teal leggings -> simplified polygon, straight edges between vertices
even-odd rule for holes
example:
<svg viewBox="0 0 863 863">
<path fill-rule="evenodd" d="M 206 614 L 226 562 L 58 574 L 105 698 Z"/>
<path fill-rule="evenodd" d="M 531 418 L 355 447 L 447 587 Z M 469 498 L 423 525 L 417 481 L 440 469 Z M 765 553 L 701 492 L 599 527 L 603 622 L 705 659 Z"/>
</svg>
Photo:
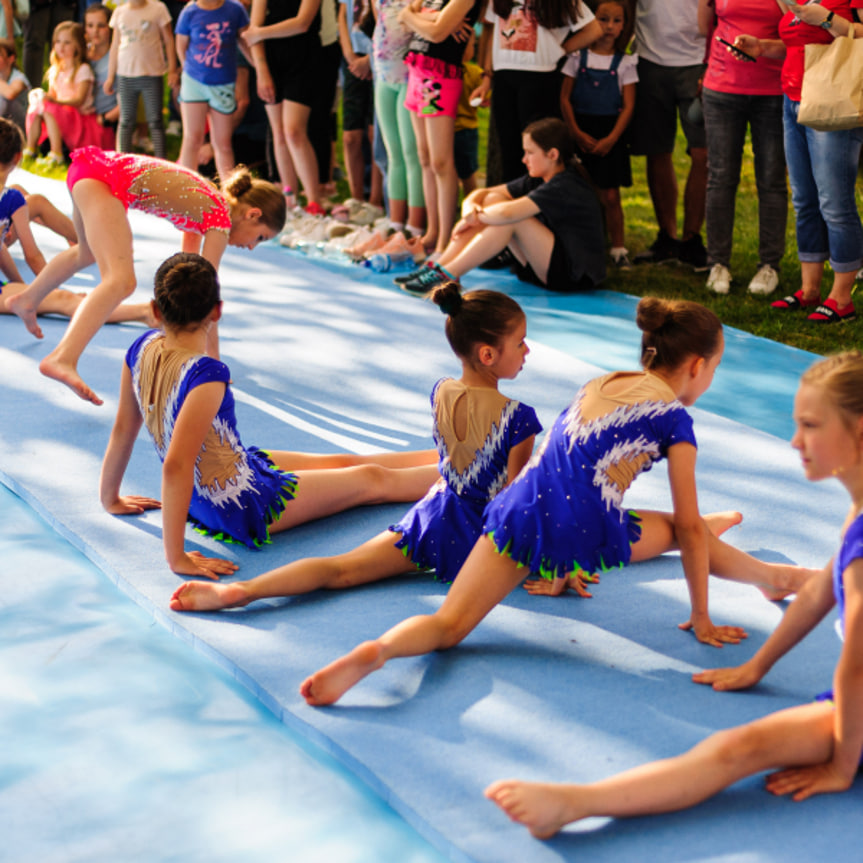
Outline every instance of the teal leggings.
<svg viewBox="0 0 863 863">
<path fill-rule="evenodd" d="M 417 148 L 409 111 L 403 106 L 408 83 L 395 86 L 377 80 L 374 86 L 375 109 L 380 131 L 386 148 L 388 160 L 387 175 L 387 195 L 390 200 L 407 201 L 409 207 L 424 207 L 424 198 L 422 184 L 422 172 L 417 153 Z"/>
</svg>

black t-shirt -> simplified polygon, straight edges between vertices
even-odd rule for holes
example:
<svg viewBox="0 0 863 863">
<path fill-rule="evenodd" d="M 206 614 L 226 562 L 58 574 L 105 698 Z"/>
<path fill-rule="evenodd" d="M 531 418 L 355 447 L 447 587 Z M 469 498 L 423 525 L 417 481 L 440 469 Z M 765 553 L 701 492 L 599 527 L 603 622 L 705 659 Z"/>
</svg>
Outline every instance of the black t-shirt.
<svg viewBox="0 0 863 863">
<path fill-rule="evenodd" d="M 536 217 L 551 230 L 565 251 L 572 280 L 577 282 L 586 277 L 596 285 L 605 278 L 605 240 L 601 207 L 595 193 L 575 168 L 568 168 L 546 182 L 541 179 L 525 175 L 506 184 L 509 194 L 514 198 L 526 196 L 539 208 L 540 214 Z"/>
</svg>

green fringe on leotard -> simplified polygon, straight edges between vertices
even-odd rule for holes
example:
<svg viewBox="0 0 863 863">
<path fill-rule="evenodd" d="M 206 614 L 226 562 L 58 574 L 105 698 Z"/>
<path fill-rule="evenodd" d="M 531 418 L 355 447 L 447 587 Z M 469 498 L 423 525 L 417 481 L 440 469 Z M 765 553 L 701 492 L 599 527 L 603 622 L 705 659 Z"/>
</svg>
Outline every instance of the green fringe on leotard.
<svg viewBox="0 0 863 863">
<path fill-rule="evenodd" d="M 587 583 L 598 583 L 600 574 L 625 568 L 623 563 L 608 567 L 600 558 L 600 566 L 597 572 L 588 572 L 575 560 L 566 566 L 561 574 L 559 566 L 551 566 L 543 559 L 539 571 L 535 574 L 546 580 L 553 581 L 558 578 L 563 578 L 569 575 L 580 575 Z M 487 535 L 491 541 L 495 550 L 499 555 L 508 557 L 516 562 L 518 569 L 527 566 L 524 562 L 515 559 L 512 554 L 512 540 L 510 540 L 504 548 L 500 548 L 494 538 L 494 532 L 490 531 Z M 641 520 L 633 509 L 628 512 L 638 529 L 639 537 Z"/>
<path fill-rule="evenodd" d="M 289 502 L 295 499 L 299 482 L 299 478 L 294 474 L 284 471 L 280 471 L 283 478 L 279 496 L 267 509 L 265 516 L 267 526 L 278 520 Z M 189 521 L 196 533 L 227 544 L 235 544 L 248 547 L 246 543 L 223 531 L 214 531 L 190 517 Z M 254 545 L 258 549 L 272 542 L 268 528 L 263 539 L 253 538 Z M 275 464 L 268 453 L 263 450 L 258 450 L 266 455 L 275 467 Z"/>
</svg>

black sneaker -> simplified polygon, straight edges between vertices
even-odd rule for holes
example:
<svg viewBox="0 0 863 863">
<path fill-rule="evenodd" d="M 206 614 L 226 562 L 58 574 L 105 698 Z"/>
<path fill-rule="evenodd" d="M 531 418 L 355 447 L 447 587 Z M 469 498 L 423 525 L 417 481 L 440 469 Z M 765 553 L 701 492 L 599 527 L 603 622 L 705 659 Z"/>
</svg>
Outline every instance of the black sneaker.
<svg viewBox="0 0 863 863">
<path fill-rule="evenodd" d="M 508 247 L 506 247 L 500 252 L 479 265 L 479 269 L 490 270 L 498 270 L 508 268 L 514 263 L 515 259 Z"/>
<path fill-rule="evenodd" d="M 452 280 L 452 277 L 436 264 L 424 268 L 414 279 L 398 284 L 401 289 L 410 293 L 426 295 L 436 287 Z"/>
<path fill-rule="evenodd" d="M 709 267 L 707 259 L 707 253 L 700 234 L 695 234 L 685 240 L 680 242 L 678 258 L 680 262 L 689 266 L 696 272 L 708 271 Z"/>
<path fill-rule="evenodd" d="M 428 262 L 423 264 L 417 269 L 409 273 L 396 276 L 393 280 L 395 284 L 400 286 L 407 282 L 414 280 L 422 274 L 433 265 L 433 262 Z"/>
<path fill-rule="evenodd" d="M 652 245 L 646 250 L 636 255 L 634 259 L 634 264 L 673 262 L 678 260 L 681 244 L 677 239 L 673 238 L 661 228 L 656 239 Z"/>
</svg>

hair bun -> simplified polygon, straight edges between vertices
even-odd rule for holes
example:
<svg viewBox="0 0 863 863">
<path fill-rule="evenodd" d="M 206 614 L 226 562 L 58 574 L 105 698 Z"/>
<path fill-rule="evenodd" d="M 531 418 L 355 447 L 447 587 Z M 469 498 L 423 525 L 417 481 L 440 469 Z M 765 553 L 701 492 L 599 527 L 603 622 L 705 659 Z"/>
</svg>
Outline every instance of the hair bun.
<svg viewBox="0 0 863 863">
<path fill-rule="evenodd" d="M 656 297 L 643 297 L 638 304 L 636 315 L 636 324 L 642 332 L 649 333 L 655 332 L 667 324 L 674 315 L 674 305 L 665 299 Z"/>
<path fill-rule="evenodd" d="M 431 300 L 437 305 L 443 313 L 449 316 L 453 316 L 459 312 L 463 305 L 463 299 L 458 284 L 453 281 L 449 281 L 435 288 L 431 296 Z"/>
</svg>

